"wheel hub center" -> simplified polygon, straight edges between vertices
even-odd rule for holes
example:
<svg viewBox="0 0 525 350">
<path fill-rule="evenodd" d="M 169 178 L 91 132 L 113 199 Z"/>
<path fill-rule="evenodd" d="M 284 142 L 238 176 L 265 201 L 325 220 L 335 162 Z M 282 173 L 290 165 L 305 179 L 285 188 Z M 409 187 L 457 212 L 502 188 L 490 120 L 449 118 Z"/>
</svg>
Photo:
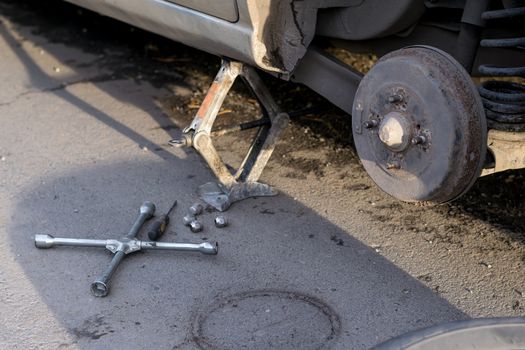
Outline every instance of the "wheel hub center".
<svg viewBox="0 0 525 350">
<path fill-rule="evenodd" d="M 379 126 L 379 137 L 382 143 L 392 150 L 399 152 L 404 150 L 410 145 L 411 131 L 410 123 L 402 113 L 396 111 L 392 111 L 385 115 Z"/>
</svg>

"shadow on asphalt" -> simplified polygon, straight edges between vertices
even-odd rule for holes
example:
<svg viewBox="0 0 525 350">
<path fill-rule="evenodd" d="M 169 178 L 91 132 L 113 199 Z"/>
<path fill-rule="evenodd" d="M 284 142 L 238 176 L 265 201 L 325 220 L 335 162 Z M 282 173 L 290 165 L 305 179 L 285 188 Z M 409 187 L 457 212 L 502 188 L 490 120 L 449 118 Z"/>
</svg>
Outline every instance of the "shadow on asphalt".
<svg viewBox="0 0 525 350">
<path fill-rule="evenodd" d="M 407 331 L 438 323 L 467 317 L 431 290 L 343 230 L 287 196 L 253 199 L 238 203 L 227 212 L 233 224 L 225 230 L 212 229 L 213 213 L 207 213 L 202 218 L 207 230 L 197 236 L 180 223 L 183 213 L 177 212 L 165 241 L 219 241 L 219 256 L 204 256 L 188 253 L 153 252 L 137 253 L 124 261 L 111 282 L 111 295 L 99 300 L 91 296 L 88 286 L 110 261 L 110 254 L 102 249 L 62 247 L 45 250 L 37 250 L 32 243 L 34 233 L 45 233 L 60 237 L 110 238 L 127 232 L 141 203 L 146 199 L 170 201 L 187 188 L 196 188 L 203 179 L 198 176 L 188 179 L 188 171 L 196 166 L 187 161 L 170 159 L 165 162 L 135 162 L 91 167 L 45 179 L 25 189 L 20 194 L 9 236 L 17 260 L 43 300 L 67 329 L 81 348 L 157 348 L 192 349 L 198 344 L 205 348 L 239 348 L 264 349 L 272 346 L 282 349 L 315 349 L 322 345 L 343 345 L 351 349 L 365 348 Z M 145 187 L 144 178 L 151 183 Z"/>
<path fill-rule="evenodd" d="M 479 178 L 469 192 L 454 203 L 461 209 L 463 213 L 470 215 L 489 223 L 493 226 L 505 232 L 511 240 L 519 242 L 525 246 L 525 169 L 508 171 Z"/>
</svg>

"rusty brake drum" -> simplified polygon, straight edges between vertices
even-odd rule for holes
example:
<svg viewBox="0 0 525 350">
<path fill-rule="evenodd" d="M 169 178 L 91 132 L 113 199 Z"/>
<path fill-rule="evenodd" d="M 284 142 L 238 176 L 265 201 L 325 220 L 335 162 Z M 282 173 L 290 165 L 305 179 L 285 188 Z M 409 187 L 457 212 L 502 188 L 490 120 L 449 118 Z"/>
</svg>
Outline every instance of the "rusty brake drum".
<svg viewBox="0 0 525 350">
<path fill-rule="evenodd" d="M 394 51 L 381 58 L 365 76 L 359 85 L 353 105 L 353 134 L 357 151 L 364 167 L 375 183 L 385 192 L 403 201 L 416 202 L 444 203 L 455 199 L 467 191 L 480 175 L 486 154 L 487 131 L 485 115 L 481 99 L 469 75 L 461 65 L 447 53 L 432 47 L 424 46 L 413 46 Z"/>
</svg>

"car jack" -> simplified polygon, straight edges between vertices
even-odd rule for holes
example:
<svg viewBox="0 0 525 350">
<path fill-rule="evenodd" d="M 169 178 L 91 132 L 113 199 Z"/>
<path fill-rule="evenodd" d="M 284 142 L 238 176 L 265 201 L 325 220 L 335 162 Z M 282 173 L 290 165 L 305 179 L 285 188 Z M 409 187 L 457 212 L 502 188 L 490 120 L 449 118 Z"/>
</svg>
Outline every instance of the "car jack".
<svg viewBox="0 0 525 350">
<path fill-rule="evenodd" d="M 289 117 L 287 113 L 281 112 L 261 79 L 254 68 L 239 62 L 223 59 L 220 69 L 197 113 L 190 125 L 183 130 L 181 139 L 171 140 L 170 145 L 181 147 L 192 147 L 201 155 L 217 178 L 218 183 L 212 182 L 203 185 L 198 189 L 201 199 L 221 212 L 228 209 L 232 203 L 249 197 L 268 196 L 276 195 L 277 191 L 269 185 L 257 182 L 271 155 L 282 132 L 289 123 Z M 242 130 L 252 127 L 260 127 L 247 154 L 238 169 L 233 174 L 216 151 L 211 136 L 217 136 L 224 133 L 212 131 L 213 124 L 224 101 L 234 82 L 240 75 L 253 92 L 263 110 L 264 118 L 253 122 L 246 123 L 235 129 Z"/>
</svg>

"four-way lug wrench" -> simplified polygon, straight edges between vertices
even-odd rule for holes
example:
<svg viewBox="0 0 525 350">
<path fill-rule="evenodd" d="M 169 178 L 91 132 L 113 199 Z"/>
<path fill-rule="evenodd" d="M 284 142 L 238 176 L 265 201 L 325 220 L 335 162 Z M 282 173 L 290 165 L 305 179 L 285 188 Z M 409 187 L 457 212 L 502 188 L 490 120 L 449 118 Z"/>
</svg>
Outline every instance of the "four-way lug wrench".
<svg viewBox="0 0 525 350">
<path fill-rule="evenodd" d="M 182 243 L 169 243 L 149 241 L 143 241 L 135 239 L 144 223 L 154 215 L 155 209 L 155 205 L 150 202 L 145 202 L 140 206 L 139 215 L 127 235 L 119 239 L 106 239 L 108 240 L 91 239 L 56 238 L 47 234 L 39 234 L 35 235 L 35 246 L 38 248 L 50 248 L 57 245 L 70 246 L 93 247 L 104 247 L 113 253 L 114 255 L 109 265 L 102 275 L 91 284 L 91 290 L 94 296 L 99 297 L 105 297 L 109 292 L 108 282 L 122 260 L 126 255 L 141 250 L 163 250 L 194 251 L 209 255 L 215 255 L 219 252 L 217 243 L 213 244 L 206 242 L 200 244 Z"/>
</svg>

